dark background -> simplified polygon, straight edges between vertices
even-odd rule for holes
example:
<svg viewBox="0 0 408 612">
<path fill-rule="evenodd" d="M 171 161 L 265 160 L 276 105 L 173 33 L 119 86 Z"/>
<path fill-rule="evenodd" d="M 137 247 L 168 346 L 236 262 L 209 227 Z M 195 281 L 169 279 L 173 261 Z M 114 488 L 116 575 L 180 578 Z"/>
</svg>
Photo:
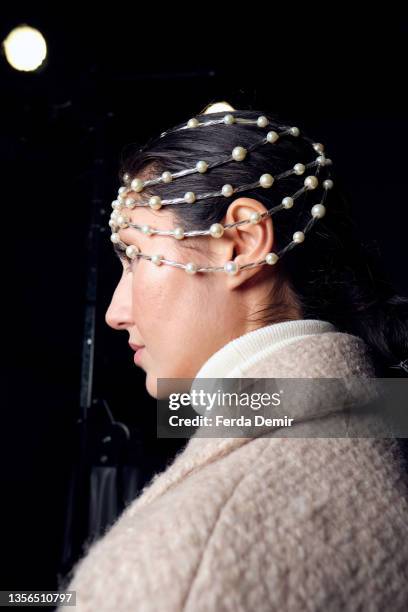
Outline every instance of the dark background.
<svg viewBox="0 0 408 612">
<path fill-rule="evenodd" d="M 236 108 L 250 108 L 280 113 L 324 143 L 354 207 L 363 240 L 376 240 L 397 292 L 407 294 L 406 144 L 408 133 L 406 80 L 408 24 L 405 14 L 390 11 L 357 15 L 348 8 L 314 4 L 301 15 L 294 6 L 285 14 L 269 8 L 228 5 L 225 17 L 217 6 L 191 5 L 177 11 L 175 7 L 130 8 L 122 4 L 104 11 L 100 7 L 20 8 L 1 16 L 1 39 L 22 22 L 38 28 L 48 42 L 48 59 L 44 68 L 32 74 L 15 72 L 1 56 L 1 184 L 3 220 L 2 315 L 3 398 L 2 407 L 2 564 L 0 589 L 56 589 L 61 559 L 68 483 L 77 455 L 75 423 L 78 418 L 89 229 L 96 188 L 108 222 L 111 202 L 118 190 L 118 160 L 125 144 L 143 141 L 200 112 L 208 103 L 226 100 Z M 93 397 L 106 399 L 114 418 L 127 424 L 132 434 L 127 460 L 137 475 L 139 488 L 171 458 L 183 441 L 157 441 L 155 431 L 155 402 L 144 390 L 145 373 L 134 366 L 125 335 L 115 333 L 104 324 L 104 315 L 122 266 L 113 255 L 108 231 L 101 232 Z"/>
</svg>

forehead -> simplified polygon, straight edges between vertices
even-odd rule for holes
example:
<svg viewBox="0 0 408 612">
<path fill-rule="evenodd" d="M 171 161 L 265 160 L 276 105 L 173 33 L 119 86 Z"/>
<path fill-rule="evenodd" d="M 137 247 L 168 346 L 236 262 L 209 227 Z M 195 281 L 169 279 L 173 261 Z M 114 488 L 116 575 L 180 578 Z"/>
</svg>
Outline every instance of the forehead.
<svg viewBox="0 0 408 612">
<path fill-rule="evenodd" d="M 141 226 L 146 224 L 156 229 L 165 230 L 171 230 L 174 226 L 173 214 L 164 206 L 159 210 L 154 210 L 147 206 L 136 206 L 132 209 L 123 206 L 121 212 L 129 219 L 132 224 L 136 224 Z M 122 240 L 130 244 L 134 241 L 143 242 L 152 238 L 157 238 L 160 236 L 145 236 L 139 229 L 131 227 L 118 229 L 118 232 Z M 127 197 L 131 197 L 138 202 L 146 202 L 150 196 L 146 197 L 145 194 L 142 198 L 140 193 L 130 191 Z"/>
</svg>

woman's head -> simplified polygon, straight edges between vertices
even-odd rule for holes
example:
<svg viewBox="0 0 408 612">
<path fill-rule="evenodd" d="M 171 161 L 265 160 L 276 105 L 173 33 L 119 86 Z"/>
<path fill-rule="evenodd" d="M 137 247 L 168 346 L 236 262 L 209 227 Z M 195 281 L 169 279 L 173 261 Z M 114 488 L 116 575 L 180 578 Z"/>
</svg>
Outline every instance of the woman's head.
<svg viewBox="0 0 408 612">
<path fill-rule="evenodd" d="M 139 257 L 124 265 L 124 270 L 106 314 L 107 323 L 116 329 L 128 330 L 130 342 L 144 346 L 140 364 L 146 370 L 148 391 L 155 396 L 157 378 L 193 378 L 205 360 L 228 341 L 265 324 L 301 318 L 316 318 L 332 322 L 342 331 L 349 331 L 371 341 L 376 332 L 364 328 L 364 316 L 378 312 L 379 303 L 393 294 L 383 278 L 377 281 L 370 275 L 370 258 L 356 238 L 348 204 L 341 195 L 335 180 L 327 200 L 327 213 L 310 232 L 304 242 L 289 250 L 272 266 L 265 265 L 246 269 L 233 276 L 218 272 L 189 275 L 183 269 L 166 265 L 155 266 L 151 261 Z M 241 265 L 260 260 L 272 251 L 277 252 L 290 243 L 294 232 L 303 229 L 310 219 L 310 210 L 322 195 L 310 190 L 299 197 L 291 209 L 280 211 L 257 224 L 243 224 L 225 232 L 221 238 L 202 236 L 177 240 L 170 236 L 147 235 L 132 227 L 119 229 L 122 242 L 138 246 L 141 252 L 149 255 L 162 254 L 166 259 L 184 263 L 193 262 L 202 266 L 220 266 L 232 260 Z M 198 129 L 171 131 L 161 138 L 153 138 L 142 148 L 128 153 L 120 168 L 120 174 L 128 173 L 131 178 L 154 178 L 169 170 L 173 173 L 191 168 L 201 159 L 209 163 L 225 158 L 238 144 L 250 149 L 264 134 L 264 129 L 237 123 L 232 126 L 217 124 Z M 168 230 L 180 225 L 187 230 L 208 230 L 213 223 L 227 224 L 247 219 L 252 212 L 263 213 L 282 202 L 283 197 L 295 193 L 302 185 L 302 177 L 292 175 L 274 183 L 270 189 L 258 188 L 234 194 L 230 197 L 213 197 L 190 204 L 167 205 L 156 211 L 146 207 L 137 207 L 126 212 L 131 222 Z M 189 190 L 197 194 L 219 191 L 223 184 L 241 185 L 255 183 L 264 172 L 274 175 L 290 169 L 298 162 L 306 164 L 315 159 L 309 138 L 284 137 L 277 143 L 253 148 L 244 161 L 222 164 L 207 171 L 184 176 L 166 184 L 158 184 L 132 196 L 145 202 L 152 194 L 168 199 L 181 197 Z M 268 129 L 280 131 L 282 122 L 261 111 L 234 111 L 232 115 L 256 120 L 259 115 L 267 115 L 270 122 Z M 224 113 L 214 113 L 210 118 L 221 118 Z M 392 350 L 389 359 L 396 358 Z"/>
</svg>

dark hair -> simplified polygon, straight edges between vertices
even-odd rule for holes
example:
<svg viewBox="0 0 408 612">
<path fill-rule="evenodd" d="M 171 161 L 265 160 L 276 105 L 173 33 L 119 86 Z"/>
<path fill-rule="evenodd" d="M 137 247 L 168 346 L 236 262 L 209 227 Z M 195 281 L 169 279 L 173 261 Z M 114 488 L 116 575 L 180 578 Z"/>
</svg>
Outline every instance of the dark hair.
<svg viewBox="0 0 408 612">
<path fill-rule="evenodd" d="M 340 331 L 359 336 L 367 343 L 378 377 L 396 377 L 404 375 L 401 369 L 388 369 L 392 365 L 408 358 L 408 299 L 397 295 L 382 265 L 377 246 L 362 243 L 352 217 L 350 203 L 342 192 L 331 168 L 334 185 L 328 193 L 325 216 L 318 220 L 302 244 L 288 251 L 273 267 L 263 266 L 275 279 L 274 292 L 268 305 L 255 313 L 263 325 L 285 320 L 285 303 L 280 299 L 282 282 L 289 283 L 305 319 L 317 319 L 329 321 Z M 203 159 L 210 164 L 225 157 L 237 144 L 249 148 L 265 135 L 265 128 L 237 123 L 232 127 L 222 123 L 204 127 L 172 131 L 186 124 L 186 121 L 168 130 L 164 137 L 152 137 L 141 149 L 132 144 L 121 153 L 120 179 L 126 171 L 131 176 L 155 177 L 166 170 L 176 172 L 194 167 L 196 162 Z M 188 191 L 199 193 L 219 191 L 224 184 L 240 185 L 258 181 L 262 173 L 276 174 L 292 168 L 295 163 L 308 163 L 316 157 L 310 143 L 314 142 L 301 129 L 301 136 L 283 136 L 276 145 L 262 145 L 250 150 L 244 162 L 222 164 L 202 174 L 195 173 L 179 178 L 168 184 L 159 184 L 143 191 L 141 195 L 157 194 L 163 198 L 176 198 Z M 230 197 L 218 197 L 201 200 L 198 205 L 184 204 L 166 205 L 166 210 L 172 209 L 176 220 L 190 230 L 208 229 L 211 224 L 222 220 L 230 204 L 238 196 L 234 194 Z M 298 199 L 290 210 L 283 210 L 274 215 L 275 239 L 274 249 L 276 253 L 291 242 L 294 231 L 302 230 L 310 219 L 310 208 L 319 201 L 315 191 L 309 190 Z M 271 189 L 258 188 L 238 193 L 256 199 L 268 209 L 281 203 L 282 198 L 297 191 L 302 184 L 295 174 L 281 180 L 277 180 Z M 276 130 L 296 124 L 283 122 L 270 112 L 251 110 L 234 110 L 231 114 L 252 120 L 264 114 L 269 120 L 268 130 Z M 202 120 L 222 118 L 225 112 L 197 116 Z M 190 239 L 179 243 L 186 248 L 195 240 L 194 248 L 199 248 L 199 239 Z"/>
</svg>

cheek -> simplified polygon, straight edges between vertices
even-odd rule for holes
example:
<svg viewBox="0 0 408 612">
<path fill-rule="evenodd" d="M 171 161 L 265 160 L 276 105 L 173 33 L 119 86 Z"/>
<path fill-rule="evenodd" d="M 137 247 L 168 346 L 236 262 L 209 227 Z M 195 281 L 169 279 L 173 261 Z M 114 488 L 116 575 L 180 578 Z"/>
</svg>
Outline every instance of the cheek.
<svg viewBox="0 0 408 612">
<path fill-rule="evenodd" d="M 144 340 L 148 343 L 148 336 L 156 336 L 165 339 L 174 332 L 180 333 L 179 327 L 186 328 L 186 322 L 190 321 L 192 313 L 197 311 L 199 297 L 197 293 L 198 287 L 194 284 L 194 279 L 188 276 L 183 270 L 166 265 L 157 266 L 148 261 L 140 261 L 132 276 L 132 299 L 134 320 L 141 333 L 145 335 Z"/>
<path fill-rule="evenodd" d="M 137 265 L 132 275 L 132 293 L 133 311 L 135 322 L 139 325 L 141 330 L 151 325 L 155 321 L 160 324 L 159 329 L 171 318 L 172 302 L 172 294 L 174 290 L 174 284 L 177 283 L 177 276 L 173 273 L 178 271 L 165 265 L 157 266 L 149 261 L 141 260 Z"/>
</svg>

